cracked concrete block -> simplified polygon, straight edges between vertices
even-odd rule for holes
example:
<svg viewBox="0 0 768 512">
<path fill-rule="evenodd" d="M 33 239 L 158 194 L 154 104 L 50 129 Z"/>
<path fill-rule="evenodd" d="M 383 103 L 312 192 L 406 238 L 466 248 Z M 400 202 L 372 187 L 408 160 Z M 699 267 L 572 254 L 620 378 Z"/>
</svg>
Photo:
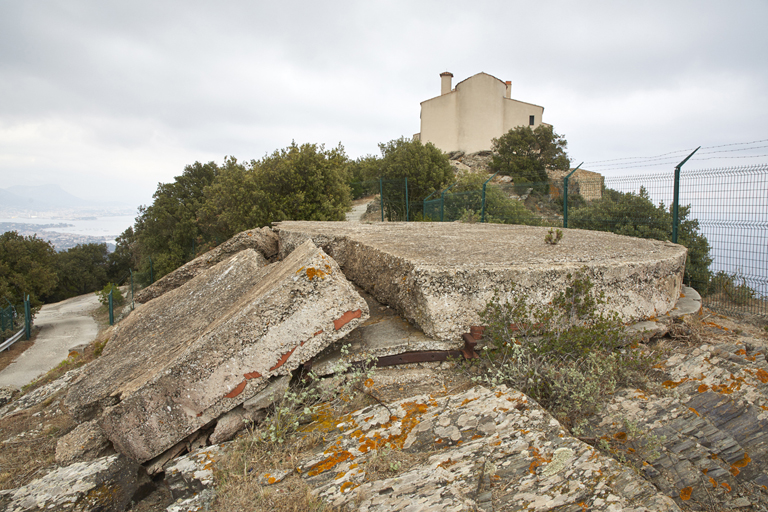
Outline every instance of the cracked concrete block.
<svg viewBox="0 0 768 512">
<path fill-rule="evenodd" d="M 282 398 L 288 388 L 291 379 L 291 375 L 283 375 L 272 381 L 261 391 L 253 397 L 243 403 L 243 405 L 246 411 L 253 412 L 266 408 L 276 401 Z"/>
<path fill-rule="evenodd" d="M 242 232 L 211 250 L 201 255 L 165 276 L 148 287 L 136 292 L 135 298 L 136 302 L 145 303 L 160 296 L 165 293 L 180 286 L 209 268 L 227 259 L 238 252 L 247 249 L 254 249 L 262 258 L 262 266 L 267 264 L 267 260 L 276 255 L 278 250 L 278 236 L 267 227 L 263 227 Z"/>
<path fill-rule="evenodd" d="M 62 466 L 66 466 L 76 462 L 92 460 L 109 454 L 114 451 L 106 435 L 99 425 L 94 421 L 90 421 L 81 424 L 67 434 L 58 439 L 55 456 L 56 463 Z"/>
<path fill-rule="evenodd" d="M 117 450 L 142 463 L 157 456 L 184 438 L 252 397 L 264 388 L 272 377 L 287 375 L 368 318 L 368 307 L 331 258 L 308 241 L 283 261 L 262 268 L 255 251 L 247 249 L 218 264 L 182 286 L 139 308 L 119 326 L 100 358 L 89 364 L 81 379 L 72 385 L 64 405 L 80 420 L 99 415 L 99 423 Z"/>
<path fill-rule="evenodd" d="M 239 432 L 248 426 L 249 424 L 260 423 L 267 415 L 265 410 L 261 409 L 253 411 L 249 411 L 242 406 L 238 407 L 230 411 L 219 418 L 215 428 L 210 437 L 210 444 L 219 444 L 230 440 Z"/>
<path fill-rule="evenodd" d="M 97 510 L 122 511 L 129 505 L 137 487 L 139 466 L 122 455 L 115 454 L 88 462 L 80 462 L 57 469 L 45 476 L 9 493 L 6 497 L 5 510 L 17 512 L 33 512 L 37 511 L 56 512 L 62 511 L 75 512 L 89 512 Z"/>
<path fill-rule="evenodd" d="M 503 302 L 520 293 L 526 293 L 533 304 L 546 304 L 569 283 L 568 275 L 583 271 L 591 278 L 596 293 L 603 292 L 610 302 L 602 309 L 616 312 L 627 322 L 663 315 L 673 308 L 679 296 L 687 250 L 682 246 L 666 242 L 628 237 L 604 232 L 565 229 L 562 241 L 556 245 L 545 244 L 547 228 L 510 225 L 447 223 L 347 223 L 286 221 L 275 224 L 280 240 L 280 255 L 288 254 L 299 244 L 310 238 L 338 262 L 347 278 L 418 326 L 431 338 L 461 343 L 461 336 L 473 325 L 481 325 L 479 314 L 496 293 Z"/>
</svg>

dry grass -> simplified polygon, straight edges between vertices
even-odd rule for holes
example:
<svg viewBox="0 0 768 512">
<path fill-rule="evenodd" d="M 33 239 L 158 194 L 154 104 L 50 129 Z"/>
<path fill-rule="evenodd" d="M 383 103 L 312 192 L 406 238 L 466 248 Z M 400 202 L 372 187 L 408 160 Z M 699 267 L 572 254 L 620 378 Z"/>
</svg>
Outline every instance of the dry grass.
<svg viewBox="0 0 768 512">
<path fill-rule="evenodd" d="M 0 489 L 12 489 L 26 484 L 53 468 L 57 439 L 76 426 L 75 421 L 68 415 L 60 410 L 56 404 L 63 394 L 62 391 L 38 405 L 14 414 L 0 420 L 0 433 L 2 456 L 2 463 L 0 463 Z"/>
</svg>

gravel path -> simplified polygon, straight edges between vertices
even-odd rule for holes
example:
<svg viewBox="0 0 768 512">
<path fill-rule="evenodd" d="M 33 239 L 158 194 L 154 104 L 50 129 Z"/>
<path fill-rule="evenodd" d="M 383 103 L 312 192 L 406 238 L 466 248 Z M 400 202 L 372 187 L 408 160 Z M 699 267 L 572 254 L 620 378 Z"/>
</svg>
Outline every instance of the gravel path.
<svg viewBox="0 0 768 512">
<path fill-rule="evenodd" d="M 20 388 L 56 366 L 67 357 L 71 348 L 90 342 L 95 338 L 98 332 L 97 324 L 89 314 L 99 306 L 98 297 L 94 294 L 87 294 L 53 304 L 44 305 L 34 320 L 34 325 L 41 328 L 34 344 L 7 367 L 0 372 L 0 387 L 6 386 Z"/>
</svg>

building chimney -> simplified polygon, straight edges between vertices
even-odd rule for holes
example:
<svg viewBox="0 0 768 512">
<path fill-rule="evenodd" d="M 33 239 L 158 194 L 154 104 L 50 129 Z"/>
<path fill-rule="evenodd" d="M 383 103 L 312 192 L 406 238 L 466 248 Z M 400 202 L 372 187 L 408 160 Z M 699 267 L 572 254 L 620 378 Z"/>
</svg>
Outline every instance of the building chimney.
<svg viewBox="0 0 768 512">
<path fill-rule="evenodd" d="M 506 86 L 505 97 L 507 98 L 511 98 L 511 81 L 506 81 Z"/>
<path fill-rule="evenodd" d="M 447 71 L 440 74 L 441 80 L 441 95 L 447 94 L 447 93 L 451 92 L 452 86 L 452 80 L 453 74 Z"/>
</svg>

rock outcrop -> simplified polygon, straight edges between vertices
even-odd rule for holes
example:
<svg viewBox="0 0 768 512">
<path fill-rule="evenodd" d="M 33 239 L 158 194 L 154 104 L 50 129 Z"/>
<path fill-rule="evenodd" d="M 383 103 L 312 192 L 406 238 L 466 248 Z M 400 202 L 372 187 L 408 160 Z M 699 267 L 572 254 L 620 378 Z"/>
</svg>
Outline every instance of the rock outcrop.
<svg viewBox="0 0 768 512">
<path fill-rule="evenodd" d="M 334 507 L 352 506 L 360 511 L 451 510 L 595 510 L 678 511 L 677 505 L 634 472 L 571 436 L 542 408 L 523 394 L 503 387 L 491 390 L 479 386 L 463 393 L 442 397 L 416 396 L 385 406 L 378 405 L 359 410 L 341 419 L 324 436 L 327 442 L 319 451 L 299 462 L 298 472 L 313 488 L 315 493 Z M 370 478 L 367 473 L 371 459 L 385 457 L 393 450 L 425 454 L 424 461 L 401 474 L 390 478 Z"/>
<path fill-rule="evenodd" d="M 168 274 L 148 287 L 137 292 L 135 298 L 136 302 L 145 303 L 160 296 L 169 291 L 179 287 L 204 271 L 225 260 L 238 252 L 247 249 L 253 249 L 263 257 L 261 262 L 262 266 L 278 253 L 278 243 L 277 236 L 267 226 L 242 232 L 218 246 L 187 263 L 181 267 Z"/>
<path fill-rule="evenodd" d="M 309 242 L 299 247 L 283 261 L 263 267 L 261 257 L 251 249 L 244 250 L 204 272 L 185 284 L 138 308 L 119 325 L 100 358 L 94 361 L 69 390 L 64 404 L 77 419 L 86 420 L 95 417 L 117 450 L 140 463 L 151 459 L 255 395 L 267 385 L 271 377 L 288 375 L 305 361 L 348 333 L 368 317 L 368 307 L 329 256 Z"/>
<path fill-rule="evenodd" d="M 626 322 L 661 315 L 672 309 L 679 296 L 686 255 L 685 247 L 672 243 L 621 236 L 610 233 L 568 229 L 559 245 L 548 245 L 544 240 L 548 228 L 510 225 L 446 223 L 381 223 L 371 224 L 285 221 L 276 225 L 280 240 L 280 253 L 282 257 L 310 238 L 338 262 L 348 279 L 371 294 L 379 301 L 392 307 L 434 339 L 458 341 L 471 325 L 481 325 L 479 314 L 496 293 L 501 301 L 512 299 L 515 294 L 526 293 L 533 304 L 547 304 L 569 281 L 568 275 L 583 271 L 593 282 L 597 293 L 603 292 L 610 302 L 603 308 L 617 312 Z"/>
<path fill-rule="evenodd" d="M 0 501 L 0 505 L 6 505 L 1 509 L 16 512 L 63 512 L 122 511 L 129 505 L 139 482 L 138 473 L 141 469 L 138 465 L 121 455 L 116 454 L 89 462 L 80 462 L 57 469 L 45 476 L 9 493 Z"/>
</svg>

